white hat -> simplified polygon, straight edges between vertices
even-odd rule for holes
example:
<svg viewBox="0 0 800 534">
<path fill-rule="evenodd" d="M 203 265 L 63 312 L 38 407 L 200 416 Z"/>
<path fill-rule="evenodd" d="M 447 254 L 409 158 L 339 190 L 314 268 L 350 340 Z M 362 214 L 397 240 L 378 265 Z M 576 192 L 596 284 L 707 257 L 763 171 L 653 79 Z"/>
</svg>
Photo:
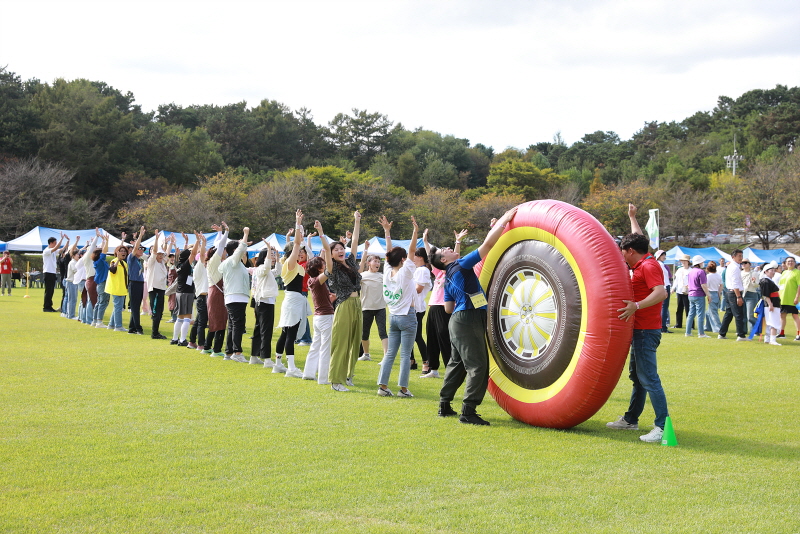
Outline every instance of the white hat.
<svg viewBox="0 0 800 534">
<path fill-rule="evenodd" d="M 659 250 L 658 249 L 654 255 L 654 258 L 657 259 L 663 254 L 665 254 L 665 251 L 660 249 Z"/>
<path fill-rule="evenodd" d="M 769 269 L 776 269 L 778 268 L 778 264 L 774 261 L 772 261 L 770 262 L 764 266 L 763 270 L 765 271 Z"/>
<path fill-rule="evenodd" d="M 699 264 L 702 265 L 705 261 L 703 257 L 699 255 L 695 255 L 691 260 L 691 265 L 694 266 Z"/>
</svg>

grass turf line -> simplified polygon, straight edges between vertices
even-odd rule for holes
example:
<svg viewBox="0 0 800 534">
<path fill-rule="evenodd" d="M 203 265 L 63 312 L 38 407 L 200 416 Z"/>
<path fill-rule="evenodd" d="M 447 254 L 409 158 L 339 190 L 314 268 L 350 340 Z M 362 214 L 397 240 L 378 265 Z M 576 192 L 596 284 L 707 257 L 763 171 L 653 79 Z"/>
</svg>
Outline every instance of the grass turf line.
<svg viewBox="0 0 800 534">
<path fill-rule="evenodd" d="M 625 411 L 631 386 L 625 372 L 609 401 L 592 419 L 569 431 L 538 429 L 514 421 L 488 397 L 479 410 L 493 425 L 477 428 L 435 416 L 441 380 L 411 378 L 412 399 L 380 398 L 376 394 L 380 342 L 373 328 L 373 362 L 357 362 L 354 391 L 342 395 L 313 382 L 286 378 L 259 367 L 224 361 L 141 336 L 90 328 L 41 311 L 42 290 L 31 289 L 31 298 L 0 297 L 0 327 L 3 331 L 0 442 L 0 532 L 550 532 L 744 532 L 799 532 L 800 428 L 797 405 L 800 389 L 800 345 L 788 331 L 782 347 L 664 335 L 658 361 L 680 445 L 677 449 L 642 443 L 637 438 L 651 428 L 653 412 L 647 404 L 638 432 L 607 430 L 604 425 Z M 297 347 L 298 365 L 302 366 L 308 347 Z M 397 382 L 396 367 L 389 387 Z"/>
</svg>

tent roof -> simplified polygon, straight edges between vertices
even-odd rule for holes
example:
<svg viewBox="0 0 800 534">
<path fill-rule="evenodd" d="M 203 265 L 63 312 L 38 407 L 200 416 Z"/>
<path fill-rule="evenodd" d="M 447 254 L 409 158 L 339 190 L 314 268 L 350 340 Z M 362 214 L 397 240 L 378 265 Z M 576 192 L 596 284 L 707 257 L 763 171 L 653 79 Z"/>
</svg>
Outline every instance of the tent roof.
<svg viewBox="0 0 800 534">
<path fill-rule="evenodd" d="M 283 251 L 286 245 L 286 238 L 285 234 L 278 234 L 274 233 L 264 239 L 272 246 L 280 251 Z M 316 236 L 311 238 L 310 242 L 312 251 L 314 255 L 318 255 L 322 251 L 323 247 L 320 236 Z M 263 240 L 261 240 L 248 247 L 248 257 L 253 257 L 266 247 Z M 335 240 L 326 235 L 325 237 L 330 243 L 334 242 Z"/>
<path fill-rule="evenodd" d="M 791 253 L 784 249 L 776 249 L 766 250 L 756 249 L 749 247 L 743 251 L 744 257 L 755 263 L 767 263 L 771 261 L 774 261 L 779 264 L 786 258 L 790 256 L 795 258 L 796 260 L 800 260 L 800 256 Z"/>
<path fill-rule="evenodd" d="M 677 259 L 678 254 L 686 254 L 691 257 L 699 254 L 706 262 L 712 260 L 716 261 L 723 257 L 726 261 L 726 262 L 731 260 L 731 256 L 723 251 L 715 247 L 695 248 L 676 246 L 667 252 L 666 260 L 665 263 L 672 264 L 677 264 L 681 263 Z"/>
<path fill-rule="evenodd" d="M 175 233 L 176 237 L 176 245 L 181 248 L 184 244 L 184 240 L 179 232 L 162 231 L 162 239 L 170 236 Z M 142 241 L 141 245 L 150 248 L 155 241 L 155 235 L 151 235 L 148 239 Z M 193 246 L 196 240 L 195 234 L 187 234 L 189 246 Z M 217 236 L 217 232 L 203 233 L 207 240 L 211 240 Z"/>
<path fill-rule="evenodd" d="M 37 226 L 25 234 L 6 243 L 7 249 L 11 251 L 32 252 L 41 253 L 47 246 L 48 239 L 52 237 L 59 240 L 62 232 L 72 240 L 80 236 L 82 241 L 81 246 L 85 246 L 87 241 L 95 236 L 95 228 L 80 230 L 67 230 L 55 229 Z M 111 235 L 109 239 L 109 249 L 115 248 L 121 244 L 121 240 Z M 101 227 L 100 231 L 106 232 Z"/>
</svg>

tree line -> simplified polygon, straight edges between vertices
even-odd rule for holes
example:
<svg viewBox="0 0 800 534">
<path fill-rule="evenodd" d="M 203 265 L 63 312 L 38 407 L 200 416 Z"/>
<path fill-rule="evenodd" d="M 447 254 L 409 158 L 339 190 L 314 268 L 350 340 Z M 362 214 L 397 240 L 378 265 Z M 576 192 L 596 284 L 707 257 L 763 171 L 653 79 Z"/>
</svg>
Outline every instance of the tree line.
<svg viewBox="0 0 800 534">
<path fill-rule="evenodd" d="M 365 214 L 366 231 L 370 231 L 368 213 L 404 216 L 411 212 L 436 235 L 449 236 L 453 227 L 473 227 L 479 238 L 490 216 L 515 202 L 553 197 L 583 207 L 604 223 L 613 235 L 625 233 L 625 214 L 621 206 L 635 200 L 642 208 L 655 207 L 662 209 L 662 235 L 675 234 L 690 244 L 694 233 L 742 227 L 747 216 L 754 232 L 789 232 L 799 228 L 790 194 L 799 186 L 793 147 L 800 130 L 800 88 L 755 89 L 735 98 L 720 96 L 712 111 L 700 111 L 680 122 L 648 122 L 627 141 L 610 131 L 595 131 L 568 145 L 557 133 L 553 139 L 497 152 L 490 146 L 420 128 L 410 130 L 381 113 L 354 109 L 320 125 L 306 107 L 294 111 L 278 101 L 265 99 L 250 108 L 245 101 L 222 106 L 165 104 L 148 113 L 135 103 L 135 96 L 98 81 L 57 79 L 52 83 L 23 79 L 5 67 L 0 68 L 0 239 L 12 238 L 34 225 L 103 227 L 115 230 L 140 226 L 198 230 L 207 221 L 244 222 L 260 234 L 285 231 L 297 206 L 330 222 L 326 227 L 343 231 L 349 213 L 358 208 Z M 734 135 L 743 160 L 736 178 L 727 170 L 725 156 L 733 154 Z"/>
</svg>

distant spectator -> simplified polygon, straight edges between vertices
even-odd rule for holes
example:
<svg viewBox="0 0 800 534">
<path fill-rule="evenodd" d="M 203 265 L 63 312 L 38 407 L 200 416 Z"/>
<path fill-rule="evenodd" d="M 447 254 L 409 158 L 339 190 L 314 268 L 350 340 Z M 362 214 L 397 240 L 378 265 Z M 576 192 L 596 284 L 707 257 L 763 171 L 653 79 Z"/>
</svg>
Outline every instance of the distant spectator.
<svg viewBox="0 0 800 534">
<path fill-rule="evenodd" d="M 11 296 L 11 291 L 12 287 L 11 278 L 13 267 L 13 260 L 11 259 L 9 251 L 4 251 L 3 254 L 2 259 L 0 259 L 0 287 L 2 291 L 1 295 L 5 296 L 6 288 L 8 291 L 8 295 Z"/>
</svg>

